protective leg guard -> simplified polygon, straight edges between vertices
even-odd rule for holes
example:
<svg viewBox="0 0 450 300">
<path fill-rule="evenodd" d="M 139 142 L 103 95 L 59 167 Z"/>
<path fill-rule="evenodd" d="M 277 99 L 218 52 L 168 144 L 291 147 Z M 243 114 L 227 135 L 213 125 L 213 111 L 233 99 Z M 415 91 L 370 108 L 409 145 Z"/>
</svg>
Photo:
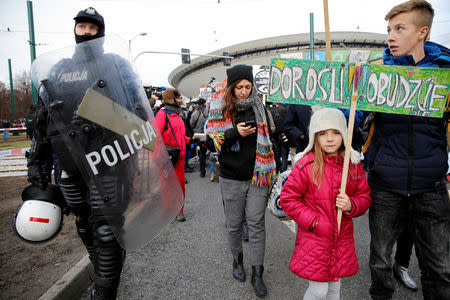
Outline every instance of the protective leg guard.
<svg viewBox="0 0 450 300">
<path fill-rule="evenodd" d="M 69 175 L 63 170 L 61 170 L 61 175 L 58 180 L 60 189 L 70 209 L 76 216 L 75 222 L 78 234 L 80 237 L 88 252 L 91 262 L 95 265 L 95 253 L 92 228 L 89 222 L 90 209 L 87 200 L 87 196 L 88 190 L 82 179 L 79 175 Z"/>
<path fill-rule="evenodd" d="M 71 211 L 76 215 L 80 215 L 85 214 L 89 207 L 87 201 L 87 194 L 88 190 L 87 187 L 82 180 L 81 177 L 73 176 L 75 177 L 63 176 L 59 177 L 59 186 L 68 205 Z"/>
<path fill-rule="evenodd" d="M 90 261 L 93 263 L 95 269 L 95 256 L 94 239 L 93 235 L 92 228 L 89 223 L 88 218 L 86 215 L 78 215 L 80 216 L 76 216 L 75 222 L 77 229 L 78 234 L 86 248 L 88 252 Z"/>
<path fill-rule="evenodd" d="M 115 299 L 120 279 L 124 257 L 124 251 L 120 246 L 109 225 L 102 225 L 94 232 L 94 244 L 96 255 L 96 260 L 95 281 L 92 295 L 93 299 Z"/>
</svg>

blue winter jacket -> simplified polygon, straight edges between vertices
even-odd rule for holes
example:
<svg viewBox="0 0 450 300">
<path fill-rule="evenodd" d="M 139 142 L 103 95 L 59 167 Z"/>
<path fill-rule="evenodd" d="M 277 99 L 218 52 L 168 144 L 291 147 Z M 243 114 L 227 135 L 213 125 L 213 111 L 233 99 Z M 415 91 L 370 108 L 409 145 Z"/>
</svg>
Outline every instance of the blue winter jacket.
<svg viewBox="0 0 450 300">
<path fill-rule="evenodd" d="M 375 113 L 375 129 L 370 146 L 366 153 L 368 172 L 368 182 L 371 187 L 396 193 L 405 196 L 420 194 L 426 192 L 432 192 L 446 187 L 445 176 L 448 169 L 447 156 L 447 121 L 443 118 L 420 117 L 395 114 Z M 437 68 L 450 65 L 450 50 L 443 46 L 430 42 L 426 42 L 424 48 L 426 57 L 416 64 L 411 54 L 394 57 L 388 48 L 384 51 L 383 59 L 385 64 Z"/>
</svg>

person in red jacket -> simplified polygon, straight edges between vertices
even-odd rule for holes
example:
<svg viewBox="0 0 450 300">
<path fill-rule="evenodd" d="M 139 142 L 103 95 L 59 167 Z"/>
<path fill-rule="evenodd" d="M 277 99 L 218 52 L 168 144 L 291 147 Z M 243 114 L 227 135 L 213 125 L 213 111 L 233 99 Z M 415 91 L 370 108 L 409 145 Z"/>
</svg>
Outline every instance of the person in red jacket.
<svg viewBox="0 0 450 300">
<path fill-rule="evenodd" d="M 296 155 L 297 161 L 281 191 L 280 202 L 283 209 L 298 225 L 295 249 L 289 267 L 294 274 L 309 280 L 309 286 L 306 291 L 303 299 L 339 299 L 340 289 L 340 278 L 352 276 L 357 273 L 359 267 L 354 245 L 353 228 L 352 218 L 357 217 L 364 214 L 371 204 L 370 191 L 360 159 L 360 155 L 352 148 L 350 152 L 350 162 L 345 195 L 339 192 L 344 160 L 343 155 L 346 147 L 347 133 L 346 119 L 340 110 L 333 108 L 326 108 L 317 111 L 312 115 L 309 130 L 309 142 L 304 151 Z M 339 232 L 337 223 L 337 207 L 344 211 Z"/>
<path fill-rule="evenodd" d="M 190 138 L 186 136 L 185 125 L 184 121 L 180 116 L 181 111 L 177 99 L 181 99 L 181 95 L 177 90 L 170 88 L 164 91 L 162 95 L 162 102 L 164 103 L 164 107 L 158 111 L 155 117 L 155 125 L 159 130 L 166 145 L 174 146 L 180 148 L 180 156 L 174 167 L 177 177 L 183 192 L 183 196 L 185 197 L 185 180 L 184 167 L 186 148 L 186 144 L 190 142 Z M 184 215 L 184 204 L 177 217 L 177 221 L 185 221 L 186 219 Z M 167 119 L 165 118 L 167 113 Z"/>
</svg>

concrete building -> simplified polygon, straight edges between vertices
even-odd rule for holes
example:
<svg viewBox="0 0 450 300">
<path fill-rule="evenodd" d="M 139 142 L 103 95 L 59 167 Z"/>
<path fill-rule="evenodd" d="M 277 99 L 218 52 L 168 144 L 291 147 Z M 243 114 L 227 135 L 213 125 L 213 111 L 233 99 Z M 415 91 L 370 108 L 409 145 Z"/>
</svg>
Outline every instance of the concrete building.
<svg viewBox="0 0 450 300">
<path fill-rule="evenodd" d="M 310 37 L 309 33 L 305 33 L 267 38 L 239 44 L 217 50 L 208 54 L 217 55 L 223 55 L 223 52 L 228 52 L 233 58 L 231 62 L 231 66 L 239 64 L 258 65 L 270 65 L 271 58 L 289 58 L 310 59 Z M 380 58 L 383 50 L 387 47 L 386 34 L 382 34 L 362 32 L 331 32 L 332 60 L 337 61 L 361 62 L 365 63 Z M 171 85 L 179 89 L 185 96 L 194 98 L 198 97 L 200 85 L 209 83 L 211 77 L 216 77 L 216 82 L 220 82 L 226 78 L 226 70 L 229 66 L 224 66 L 222 58 L 200 57 L 191 60 L 191 64 L 184 64 L 179 66 L 170 73 L 168 80 Z M 315 49 L 315 59 L 325 60 L 325 33 L 315 33 L 314 41 Z"/>
</svg>

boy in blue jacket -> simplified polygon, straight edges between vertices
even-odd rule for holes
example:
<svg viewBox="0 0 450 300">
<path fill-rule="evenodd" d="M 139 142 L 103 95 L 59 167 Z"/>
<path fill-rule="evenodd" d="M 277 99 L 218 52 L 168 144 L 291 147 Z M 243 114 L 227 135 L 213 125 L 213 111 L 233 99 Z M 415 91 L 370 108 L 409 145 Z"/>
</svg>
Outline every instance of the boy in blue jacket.
<svg viewBox="0 0 450 300">
<path fill-rule="evenodd" d="M 447 191 L 445 178 L 448 167 L 447 158 L 447 116 L 440 118 L 421 117 L 381 113 L 376 113 L 374 120 L 374 132 L 366 154 L 368 165 L 368 181 L 372 190 L 371 195 L 373 203 L 370 209 L 369 220 L 371 236 L 370 259 L 371 281 L 370 294 L 373 299 L 391 299 L 395 289 L 393 277 L 391 256 L 394 244 L 405 227 L 409 229 L 413 237 L 416 253 L 421 271 L 422 292 L 425 299 L 450 299 L 450 252 L 449 197 Z M 396 6 L 389 11 L 385 18 L 388 22 L 388 48 L 384 51 L 383 60 L 385 64 L 394 65 L 439 68 L 450 68 L 450 50 L 436 43 L 426 42 L 431 26 L 434 14 L 432 6 L 424 0 L 411 0 Z"/>
</svg>

